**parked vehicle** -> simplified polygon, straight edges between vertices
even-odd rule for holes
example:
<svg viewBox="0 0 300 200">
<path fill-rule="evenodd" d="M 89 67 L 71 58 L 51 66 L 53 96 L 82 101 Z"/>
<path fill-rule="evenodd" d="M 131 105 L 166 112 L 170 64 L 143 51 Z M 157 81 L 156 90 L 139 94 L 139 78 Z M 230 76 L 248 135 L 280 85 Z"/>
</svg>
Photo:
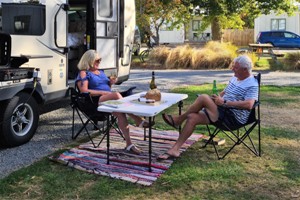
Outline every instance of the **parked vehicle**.
<svg viewBox="0 0 300 200">
<path fill-rule="evenodd" d="M 140 31 L 137 25 L 135 28 L 134 40 L 133 47 L 133 51 L 134 55 L 139 55 L 141 47 L 141 38 Z"/>
<path fill-rule="evenodd" d="M 273 45 L 275 47 L 294 48 L 300 48 L 300 36 L 292 32 L 286 31 L 262 31 L 264 32 L 260 32 L 257 37 L 257 43 L 269 43 Z"/>
<path fill-rule="evenodd" d="M 28 142 L 32 137 L 37 129 L 39 117 L 38 105 L 42 105 L 65 98 L 68 94 L 68 88 L 74 85 L 74 78 L 77 73 L 77 64 L 83 53 L 88 49 L 96 49 L 102 57 L 101 67 L 107 74 L 111 71 L 117 71 L 118 83 L 125 81 L 129 78 L 133 42 L 135 27 L 135 0 L 56 0 L 37 0 L 33 1 L 23 0 L 0 0 L 0 16 L 2 23 L 0 30 L 11 37 L 11 49 L 5 41 L 1 43 L 0 55 L 0 71 L 3 75 L 0 79 L 0 143 L 9 146 L 16 146 Z M 32 69 L 39 69 L 38 73 L 41 79 L 38 83 L 33 83 L 35 71 Z M 4 74 L 9 71 L 20 71 L 24 70 L 24 74 Z M 8 61 L 1 58 L 8 57 L 7 52 L 12 54 Z"/>
</svg>

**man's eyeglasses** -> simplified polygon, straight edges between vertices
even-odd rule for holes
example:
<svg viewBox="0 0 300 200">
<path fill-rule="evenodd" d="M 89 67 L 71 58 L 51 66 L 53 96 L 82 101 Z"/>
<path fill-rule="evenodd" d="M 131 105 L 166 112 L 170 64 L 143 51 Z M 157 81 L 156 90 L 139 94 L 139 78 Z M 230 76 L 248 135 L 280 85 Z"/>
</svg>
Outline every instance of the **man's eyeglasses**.
<svg viewBox="0 0 300 200">
<path fill-rule="evenodd" d="M 102 59 L 103 58 L 100 58 L 94 61 L 97 63 L 100 63 Z"/>
</svg>

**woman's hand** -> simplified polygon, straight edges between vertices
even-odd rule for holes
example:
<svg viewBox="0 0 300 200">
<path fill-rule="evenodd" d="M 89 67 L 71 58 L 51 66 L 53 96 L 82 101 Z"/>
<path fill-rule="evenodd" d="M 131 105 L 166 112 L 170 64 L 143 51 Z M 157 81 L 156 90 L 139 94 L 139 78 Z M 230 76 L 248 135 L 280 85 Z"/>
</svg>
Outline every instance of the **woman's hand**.
<svg viewBox="0 0 300 200">
<path fill-rule="evenodd" d="M 112 85 L 116 83 L 117 81 L 117 76 L 116 72 L 112 72 L 109 78 L 110 78 L 110 84 Z"/>
<path fill-rule="evenodd" d="M 110 76 L 110 84 L 112 85 L 116 83 L 117 81 L 117 77 L 115 76 Z"/>
</svg>

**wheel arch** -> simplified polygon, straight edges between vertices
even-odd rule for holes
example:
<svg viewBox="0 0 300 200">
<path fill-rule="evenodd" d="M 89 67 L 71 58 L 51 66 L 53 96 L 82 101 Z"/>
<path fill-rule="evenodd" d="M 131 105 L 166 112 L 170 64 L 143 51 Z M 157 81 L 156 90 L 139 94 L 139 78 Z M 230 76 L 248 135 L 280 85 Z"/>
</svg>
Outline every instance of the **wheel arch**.
<svg viewBox="0 0 300 200">
<path fill-rule="evenodd" d="M 35 99 L 38 104 L 44 104 L 45 102 L 45 96 L 44 94 L 41 86 L 40 83 L 37 83 L 35 89 L 33 83 L 27 83 L 23 84 L 22 86 L 22 84 L 10 87 L 4 88 L 3 87 L 0 91 L 1 91 L 0 101 L 3 101 L 8 100 L 12 98 L 16 95 L 21 92 L 25 92 L 29 94 L 31 94 L 31 92 L 34 99 Z M 32 92 L 33 90 L 33 93 Z"/>
</svg>

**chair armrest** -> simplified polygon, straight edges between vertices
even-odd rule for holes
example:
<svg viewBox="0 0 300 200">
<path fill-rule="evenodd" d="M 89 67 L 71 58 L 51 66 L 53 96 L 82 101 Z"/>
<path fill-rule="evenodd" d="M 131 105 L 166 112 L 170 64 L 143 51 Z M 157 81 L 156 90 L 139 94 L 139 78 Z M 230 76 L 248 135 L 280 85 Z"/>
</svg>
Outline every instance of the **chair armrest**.
<svg viewBox="0 0 300 200">
<path fill-rule="evenodd" d="M 122 96 L 123 97 L 129 96 L 133 94 L 133 90 L 137 88 L 135 87 L 136 86 L 132 87 L 126 90 L 127 91 L 120 92 L 120 93 Z"/>
</svg>

